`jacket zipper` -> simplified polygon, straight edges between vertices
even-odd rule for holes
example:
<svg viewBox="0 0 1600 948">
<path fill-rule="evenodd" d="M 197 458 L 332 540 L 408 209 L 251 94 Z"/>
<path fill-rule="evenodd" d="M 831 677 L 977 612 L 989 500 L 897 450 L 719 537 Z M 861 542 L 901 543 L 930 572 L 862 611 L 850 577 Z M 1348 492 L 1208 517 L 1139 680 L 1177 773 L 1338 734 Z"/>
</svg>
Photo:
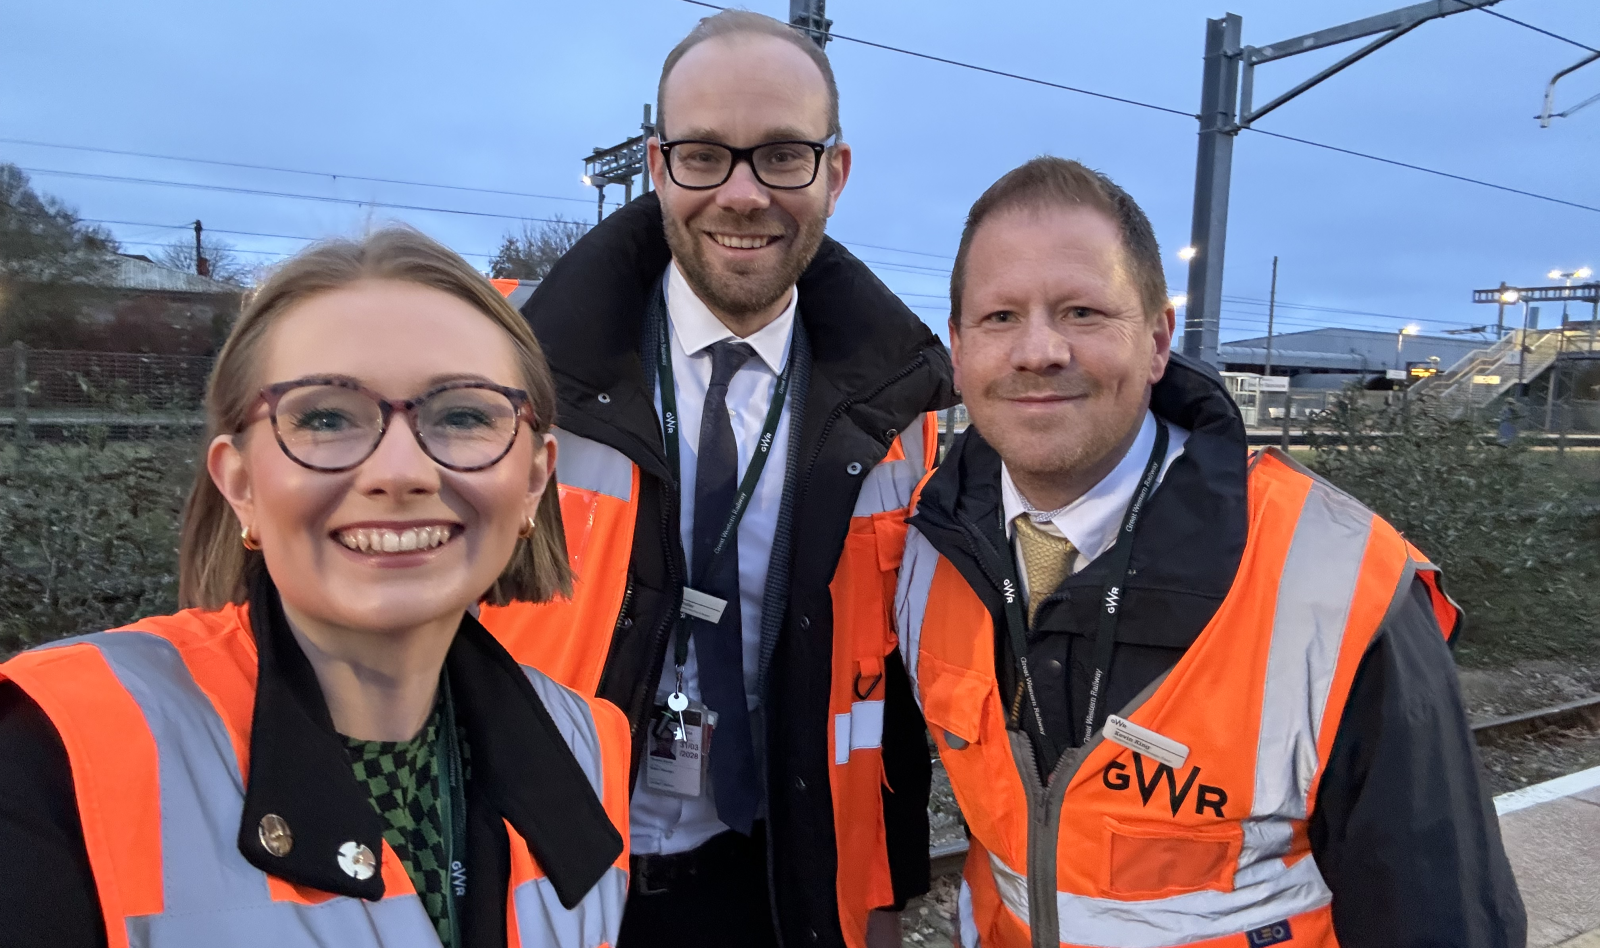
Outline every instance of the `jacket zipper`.
<svg viewBox="0 0 1600 948">
<path fill-rule="evenodd" d="M 809 482 L 811 473 L 820 457 L 828 436 L 835 422 L 852 406 L 862 401 L 870 401 L 888 388 L 909 376 L 926 362 L 926 354 L 920 352 L 915 359 L 877 387 L 859 398 L 847 398 L 834 407 L 826 419 L 812 454 L 806 465 L 803 481 Z"/>
</svg>

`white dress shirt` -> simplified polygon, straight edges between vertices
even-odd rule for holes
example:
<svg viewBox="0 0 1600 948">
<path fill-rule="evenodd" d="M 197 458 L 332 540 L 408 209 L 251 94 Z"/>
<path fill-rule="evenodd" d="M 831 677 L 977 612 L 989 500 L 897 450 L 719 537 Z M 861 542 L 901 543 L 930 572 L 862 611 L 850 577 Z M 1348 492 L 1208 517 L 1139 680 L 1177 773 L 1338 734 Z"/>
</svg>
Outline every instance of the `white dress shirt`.
<svg viewBox="0 0 1600 948">
<path fill-rule="evenodd" d="M 712 372 L 711 345 L 737 337 L 700 301 L 674 262 L 666 275 L 666 298 L 677 409 L 680 462 L 680 534 L 691 576 L 697 459 L 703 407 Z M 758 682 L 762 613 L 768 567 L 783 491 L 789 443 L 790 405 L 785 403 L 765 467 L 737 530 L 741 628 L 745 687 L 754 730 L 760 728 Z M 791 290 L 789 304 L 776 320 L 742 340 L 756 352 L 730 379 L 726 401 L 736 444 L 739 478 L 743 476 L 753 456 L 777 382 L 790 354 L 798 294 Z M 718 819 L 708 775 L 703 796 L 690 800 L 649 791 L 642 767 L 631 805 L 631 849 L 636 854 L 676 853 L 693 849 L 729 828 Z M 700 699 L 696 650 L 692 638 L 683 672 L 683 691 L 692 702 Z M 677 685 L 673 647 L 669 645 L 656 698 L 662 704 Z M 758 750 L 763 742 L 763 734 L 753 734 Z M 659 418 L 660 396 L 658 379 L 656 405 Z"/>
<path fill-rule="evenodd" d="M 1073 574 L 1110 549 L 1155 445 L 1156 418 L 1148 409 L 1135 441 L 1114 469 L 1075 501 L 1060 509 L 1048 521 L 1037 524 L 1047 533 L 1066 538 L 1076 550 L 1068 571 Z M 1028 510 L 1006 464 L 1001 464 L 1002 514 L 1008 540 L 1014 540 L 1014 519 Z M 1165 458 L 1158 473 L 1157 486 L 1182 451 L 1189 435 L 1187 430 L 1168 422 L 1169 439 Z M 1019 569 L 1024 595 L 1028 595 L 1026 569 Z"/>
</svg>

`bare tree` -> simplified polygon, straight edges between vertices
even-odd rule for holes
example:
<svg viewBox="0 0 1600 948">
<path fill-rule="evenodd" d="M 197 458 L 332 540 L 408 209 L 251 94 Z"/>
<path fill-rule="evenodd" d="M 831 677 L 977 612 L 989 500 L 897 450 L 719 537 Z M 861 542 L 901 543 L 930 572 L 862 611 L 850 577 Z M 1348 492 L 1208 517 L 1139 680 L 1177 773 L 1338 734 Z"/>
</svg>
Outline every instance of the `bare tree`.
<svg viewBox="0 0 1600 948">
<path fill-rule="evenodd" d="M 0 344 L 18 340 L 42 347 L 71 347 L 81 344 L 80 336 L 88 330 L 84 318 L 88 306 L 105 296 L 105 280 L 118 245 L 108 231 L 82 223 L 71 208 L 55 197 L 35 192 L 26 174 L 14 164 L 0 163 Z"/>
<path fill-rule="evenodd" d="M 588 231 L 589 225 L 558 216 L 553 220 L 536 223 L 529 221 L 523 222 L 520 233 L 512 232 L 506 234 L 499 249 L 490 264 L 490 277 L 504 279 L 535 280 L 543 279 L 556 262 L 568 250 Z"/>
<path fill-rule="evenodd" d="M 242 260 L 232 244 L 226 241 L 202 235 L 201 248 L 204 256 L 209 265 L 209 275 L 211 279 L 237 286 L 248 286 L 253 282 L 257 272 L 256 267 Z M 196 273 L 195 247 L 193 239 L 179 239 L 166 244 L 156 253 L 156 262 L 172 269 Z"/>
</svg>

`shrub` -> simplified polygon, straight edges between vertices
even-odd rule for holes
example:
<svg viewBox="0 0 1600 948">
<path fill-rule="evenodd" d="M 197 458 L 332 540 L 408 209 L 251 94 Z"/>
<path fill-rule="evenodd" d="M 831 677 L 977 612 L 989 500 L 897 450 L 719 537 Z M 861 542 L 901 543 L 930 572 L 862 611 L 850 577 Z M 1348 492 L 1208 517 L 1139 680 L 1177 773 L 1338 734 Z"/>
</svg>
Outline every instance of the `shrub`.
<svg viewBox="0 0 1600 948">
<path fill-rule="evenodd" d="M 1314 469 L 1385 517 L 1444 569 L 1446 588 L 1467 611 L 1468 623 L 1457 650 L 1464 664 L 1487 664 L 1523 658 L 1586 656 L 1600 635 L 1600 509 L 1593 486 L 1555 462 L 1554 451 L 1529 449 L 1520 443 L 1500 444 L 1476 419 L 1452 417 L 1425 405 L 1373 407 L 1349 399 L 1337 401 L 1309 430 Z"/>
<path fill-rule="evenodd" d="M 179 518 L 196 462 L 195 444 L 188 439 L 106 444 L 101 437 L 86 444 L 13 446 L 0 447 L 0 630 L 0 657 L 60 637 L 112 628 L 146 615 L 171 613 L 176 607 L 177 580 L 176 557 Z"/>
</svg>

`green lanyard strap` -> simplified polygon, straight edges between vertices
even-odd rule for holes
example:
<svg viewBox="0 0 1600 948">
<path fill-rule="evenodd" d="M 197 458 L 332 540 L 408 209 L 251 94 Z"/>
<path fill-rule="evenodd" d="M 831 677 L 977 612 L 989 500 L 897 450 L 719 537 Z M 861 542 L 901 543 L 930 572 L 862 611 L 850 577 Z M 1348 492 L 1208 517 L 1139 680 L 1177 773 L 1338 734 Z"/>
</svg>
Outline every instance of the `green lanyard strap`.
<svg viewBox="0 0 1600 948">
<path fill-rule="evenodd" d="M 448 670 L 440 677 L 443 696 L 441 719 L 435 742 L 435 759 L 442 791 L 439 795 L 440 831 L 445 843 L 445 901 L 452 948 L 463 948 L 458 900 L 464 897 L 467 878 L 465 867 L 467 826 L 463 767 Z"/>
<path fill-rule="evenodd" d="M 769 457 L 788 392 L 794 360 L 791 355 L 777 381 L 755 451 L 743 477 L 728 517 L 718 536 L 718 541 L 706 563 L 695 563 L 696 573 L 702 578 L 709 574 L 711 565 L 723 553 L 744 515 Z M 681 463 L 678 439 L 679 423 L 671 355 L 671 326 L 663 321 L 657 351 L 657 363 L 662 413 L 664 449 L 677 487 L 681 491 Z M 690 635 L 686 617 L 679 616 L 674 645 L 674 661 L 680 670 L 687 661 Z"/>
</svg>

